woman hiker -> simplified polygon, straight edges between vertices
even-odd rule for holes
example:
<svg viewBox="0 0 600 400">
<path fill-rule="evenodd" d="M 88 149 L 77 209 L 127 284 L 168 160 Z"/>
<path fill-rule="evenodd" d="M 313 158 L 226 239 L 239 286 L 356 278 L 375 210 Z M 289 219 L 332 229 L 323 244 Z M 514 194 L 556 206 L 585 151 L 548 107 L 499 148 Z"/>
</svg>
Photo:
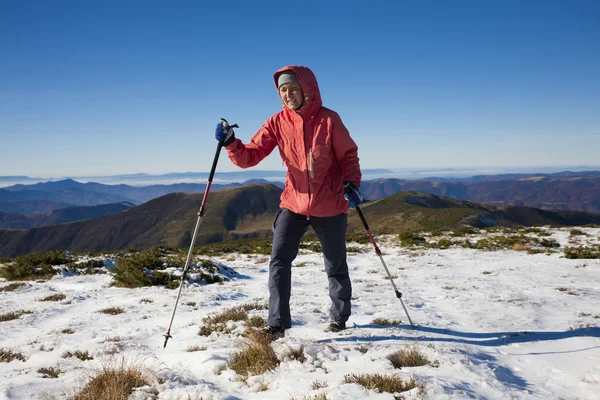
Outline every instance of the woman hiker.
<svg viewBox="0 0 600 400">
<path fill-rule="evenodd" d="M 326 330 L 336 332 L 344 330 L 351 311 L 351 298 L 352 292 L 346 257 L 346 242 L 347 212 L 349 207 L 355 207 L 363 201 L 359 191 L 361 176 L 357 146 L 337 113 L 323 106 L 316 77 L 309 68 L 302 66 L 287 66 L 278 70 L 274 75 L 275 84 L 284 108 L 268 119 L 247 144 L 236 138 L 232 128 L 224 121 L 217 126 L 215 137 L 222 142 L 232 162 L 242 168 L 254 167 L 277 147 L 287 168 L 285 187 L 281 196 L 280 210 L 275 217 L 273 224 L 273 241 L 269 272 L 269 313 L 264 333 L 273 339 L 284 336 L 285 330 L 291 327 L 290 303 L 292 262 L 296 258 L 301 240 L 309 225 L 313 228 L 321 244 L 329 283 L 329 293 L 331 300 L 330 316 L 331 322 Z"/>
</svg>

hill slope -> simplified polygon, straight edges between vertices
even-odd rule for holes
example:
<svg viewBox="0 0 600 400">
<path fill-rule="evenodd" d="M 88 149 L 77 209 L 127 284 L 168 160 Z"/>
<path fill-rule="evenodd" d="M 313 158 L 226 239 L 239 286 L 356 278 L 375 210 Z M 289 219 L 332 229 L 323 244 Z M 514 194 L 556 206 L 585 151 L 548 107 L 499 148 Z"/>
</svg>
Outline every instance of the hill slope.
<svg viewBox="0 0 600 400">
<path fill-rule="evenodd" d="M 41 214 L 27 215 L 23 215 L 15 213 L 7 213 L 0 211 L 0 229 L 28 229 L 32 228 L 90 219 L 117 213 L 133 207 L 133 204 L 125 202 L 85 207 L 67 207 Z"/>
<path fill-rule="evenodd" d="M 0 256 L 10 257 L 34 251 L 42 251 L 54 249 L 67 249 L 74 252 L 93 251 L 109 251 L 130 248 L 144 249 L 159 245 L 174 247 L 184 247 L 189 245 L 197 217 L 197 213 L 203 195 L 175 193 L 158 198 L 118 214 L 77 222 L 19 231 L 0 230 Z M 429 194 L 414 192 L 404 192 L 365 204 L 361 207 L 373 232 L 378 233 L 395 233 L 457 227 L 463 225 L 481 227 L 499 225 L 505 226 L 522 225 L 579 225 L 592 223 L 600 224 L 600 214 L 542 210 L 526 207 L 497 207 L 444 198 Z M 281 189 L 271 184 L 253 185 L 213 192 L 209 196 L 206 215 L 199 230 L 197 245 L 248 238 L 270 237 L 272 220 L 279 206 Z M 355 212 L 350 210 L 348 232 L 362 231 L 363 227 Z"/>
<path fill-rule="evenodd" d="M 515 205 L 549 209 L 554 209 L 593 212 L 600 213 L 600 177 L 590 173 L 590 176 L 564 177 L 557 177 L 535 176 L 511 180 L 469 181 L 459 182 L 446 182 L 431 180 L 412 181 L 397 179 L 381 179 L 361 182 L 361 191 L 367 199 L 374 200 L 405 191 L 418 191 L 456 199 L 501 206 Z"/>
<path fill-rule="evenodd" d="M 67 249 L 74 252 L 105 251 L 129 248 L 147 248 L 159 245 L 174 247 L 189 246 L 197 218 L 197 212 L 202 201 L 202 194 L 190 194 L 174 193 L 153 200 L 120 213 L 84 221 L 30 229 L 25 231 L 14 231 L 0 230 L 0 256 L 13 256 L 36 251 L 44 251 L 54 249 Z M 271 231 L 271 224 L 273 216 L 278 208 L 281 189 L 271 185 L 251 185 L 245 187 L 214 192 L 208 198 L 207 211 L 197 238 L 198 244 L 245 238 L 267 236 Z"/>
</svg>

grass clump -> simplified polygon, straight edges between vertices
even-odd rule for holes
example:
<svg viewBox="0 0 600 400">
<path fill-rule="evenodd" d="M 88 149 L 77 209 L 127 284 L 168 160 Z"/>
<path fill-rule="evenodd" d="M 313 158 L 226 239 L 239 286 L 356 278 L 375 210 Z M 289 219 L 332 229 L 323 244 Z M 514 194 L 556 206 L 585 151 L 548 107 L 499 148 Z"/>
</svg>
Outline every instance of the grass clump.
<svg viewBox="0 0 600 400">
<path fill-rule="evenodd" d="M 110 307 L 97 311 L 100 313 L 112 315 L 116 315 L 121 314 L 126 312 L 123 308 L 119 307 Z"/>
<path fill-rule="evenodd" d="M 322 381 L 316 380 L 311 383 L 311 388 L 312 390 L 316 390 L 326 388 L 328 387 L 328 383 L 326 381 Z"/>
<path fill-rule="evenodd" d="M 42 367 L 37 370 L 37 372 L 43 375 L 43 378 L 54 378 L 52 379 L 58 378 L 58 377 L 62 371 L 59 368 L 55 367 Z"/>
<path fill-rule="evenodd" d="M 417 233 L 413 232 L 404 232 L 399 234 L 399 236 L 398 236 L 400 240 L 402 245 L 407 247 L 416 246 L 421 246 L 425 244 L 426 242 L 426 238 L 421 235 Z"/>
<path fill-rule="evenodd" d="M 521 250 L 527 250 L 531 249 L 531 246 L 538 243 L 539 239 L 522 235 L 499 235 L 481 239 L 474 243 L 466 241 L 462 244 L 462 247 L 489 251 L 506 250 L 510 249 Z"/>
<path fill-rule="evenodd" d="M 598 245 L 587 247 L 589 246 L 570 247 L 565 247 L 564 254 L 565 258 L 570 259 L 596 259 L 600 258 L 600 246 Z"/>
<path fill-rule="evenodd" d="M 543 232 L 541 228 L 537 227 L 529 227 L 521 229 L 520 228 L 520 232 L 526 234 L 530 233 L 537 234 L 541 233 Z"/>
<path fill-rule="evenodd" d="M 185 350 L 188 352 L 192 352 L 203 351 L 207 350 L 207 346 L 193 345 L 195 346 L 190 346 Z"/>
<path fill-rule="evenodd" d="M 71 328 L 65 328 L 60 331 L 60 333 L 65 334 L 74 334 L 75 332 L 76 331 Z"/>
<path fill-rule="evenodd" d="M 121 257 L 117 264 L 114 277 L 116 286 L 130 288 L 149 286 L 163 286 L 170 289 L 178 289 L 181 283 L 181 277 L 175 276 L 163 269 L 168 268 L 176 268 L 183 269 L 185 263 L 183 259 L 175 257 L 165 254 L 165 250 L 161 248 L 152 248 L 154 249 L 139 252 L 129 255 Z M 227 279 L 215 274 L 217 271 L 217 265 L 213 262 L 209 260 L 200 260 L 197 265 L 190 263 L 188 273 L 199 272 L 199 278 L 195 278 L 198 281 L 202 280 L 209 284 L 222 282 Z"/>
<path fill-rule="evenodd" d="M 45 301 L 43 302 L 52 301 L 61 301 L 65 299 L 66 299 L 66 295 L 61 293 L 57 293 L 57 294 L 50 295 L 41 299 L 38 300 L 41 301 Z"/>
<path fill-rule="evenodd" d="M 452 246 L 453 242 L 450 240 L 446 238 L 439 239 L 441 240 L 430 242 L 425 244 L 424 247 L 428 248 L 441 249 L 447 249 Z"/>
<path fill-rule="evenodd" d="M 572 229 L 569 231 L 570 235 L 571 236 L 586 236 L 586 233 L 579 229 Z"/>
<path fill-rule="evenodd" d="M 392 326 L 401 324 L 401 321 L 399 320 L 390 320 L 386 318 L 384 318 L 378 317 L 380 318 L 375 318 L 372 323 L 376 325 L 385 326 Z"/>
<path fill-rule="evenodd" d="M 470 226 L 464 226 L 459 228 L 458 228 L 451 231 L 450 235 L 456 237 L 461 237 L 478 233 L 478 230 Z"/>
<path fill-rule="evenodd" d="M 539 245 L 546 248 L 558 248 L 560 247 L 560 243 L 554 239 L 548 239 L 544 238 L 539 241 Z"/>
<path fill-rule="evenodd" d="M 78 263 L 74 262 L 66 263 L 66 267 L 71 271 L 81 274 L 85 275 L 104 274 L 107 272 L 104 269 L 104 260 L 89 260 Z"/>
<path fill-rule="evenodd" d="M 8 349 L 0 348 L 0 362 L 8 363 L 14 360 L 26 361 L 26 359 L 21 353 L 13 352 L 14 351 Z"/>
<path fill-rule="evenodd" d="M 194 248 L 194 255 L 219 256 L 230 253 L 251 254 L 271 255 L 272 243 L 271 239 L 248 239 L 246 240 L 242 240 L 230 242 L 205 245 Z"/>
<path fill-rule="evenodd" d="M 412 367 L 424 366 L 429 364 L 428 359 L 422 354 L 420 352 L 417 346 L 411 346 L 404 349 L 398 351 L 391 354 L 387 357 L 392 363 L 395 368 Z"/>
<path fill-rule="evenodd" d="M 163 262 L 158 251 L 153 249 L 134 254 L 128 257 L 120 258 L 114 271 L 115 286 L 130 288 L 149 286 L 153 285 L 153 280 L 147 270 L 152 271 L 163 267 Z"/>
<path fill-rule="evenodd" d="M 8 280 L 22 280 L 45 279 L 50 279 L 55 273 L 53 266 L 58 265 L 66 264 L 72 261 L 72 257 L 67 255 L 65 251 L 56 250 L 45 252 L 36 252 L 17 257 L 9 264 L 0 269 L 0 276 Z"/>
<path fill-rule="evenodd" d="M 0 315 L 0 322 L 4 322 L 13 320 L 18 319 L 23 315 L 27 314 L 31 314 L 34 312 L 30 311 L 22 310 L 17 310 L 19 311 L 10 312 Z"/>
<path fill-rule="evenodd" d="M 127 399 L 132 392 L 134 388 L 145 386 L 149 384 L 140 367 L 136 366 L 127 366 L 123 361 L 120 365 L 113 365 L 105 366 L 96 376 L 92 377 L 83 389 L 74 396 L 74 400 L 104 400 Z"/>
<path fill-rule="evenodd" d="M 349 374 L 344 377 L 344 383 L 356 383 L 368 389 L 376 390 L 380 392 L 398 393 L 410 390 L 417 387 L 417 383 L 413 377 L 409 381 L 405 381 L 400 377 L 396 375 L 390 376 L 379 374 Z"/>
<path fill-rule="evenodd" d="M 346 241 L 347 243 L 352 242 L 360 244 L 367 244 L 371 243 L 368 235 L 363 233 L 354 233 L 352 234 L 347 234 L 346 237 Z"/>
<path fill-rule="evenodd" d="M 0 287 L 0 292 L 11 292 L 16 290 L 22 287 L 26 286 L 26 284 L 22 282 L 14 282 L 2 287 Z"/>
<path fill-rule="evenodd" d="M 271 346 L 270 340 L 266 337 L 257 332 L 251 331 L 249 337 L 244 346 L 241 350 L 234 354 L 227 366 L 241 376 L 246 378 L 250 375 L 259 375 L 276 368 L 280 362 Z"/>
<path fill-rule="evenodd" d="M 256 315 L 252 316 L 251 316 L 248 321 L 249 326 L 256 328 L 260 328 L 266 326 L 266 321 L 263 317 Z"/>
<path fill-rule="evenodd" d="M 82 361 L 93 360 L 93 356 L 91 356 L 87 350 L 85 351 L 77 350 L 74 352 L 67 351 L 61 356 L 64 358 L 68 358 L 75 357 Z"/>
<path fill-rule="evenodd" d="M 203 319 L 204 324 L 199 331 L 199 335 L 204 336 L 209 336 L 214 332 L 231 333 L 231 328 L 227 326 L 227 322 L 232 321 L 244 321 L 248 320 L 248 312 L 242 307 L 236 307 L 227 309 L 220 313 L 208 316 Z"/>
<path fill-rule="evenodd" d="M 282 359 L 286 359 L 299 361 L 302 363 L 306 361 L 306 357 L 304 352 L 304 348 L 302 345 L 298 348 L 291 348 L 291 347 L 282 355 Z"/>
<path fill-rule="evenodd" d="M 317 253 L 321 253 L 322 251 L 322 247 L 320 243 L 316 242 L 302 242 L 299 247 L 299 249 L 303 249 L 311 251 Z"/>
</svg>

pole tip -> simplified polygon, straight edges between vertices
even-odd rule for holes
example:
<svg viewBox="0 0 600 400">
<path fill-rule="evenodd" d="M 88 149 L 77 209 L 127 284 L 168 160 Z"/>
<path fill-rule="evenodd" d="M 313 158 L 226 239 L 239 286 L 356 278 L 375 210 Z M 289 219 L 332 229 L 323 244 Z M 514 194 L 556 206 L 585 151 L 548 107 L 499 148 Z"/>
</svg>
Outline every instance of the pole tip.
<svg viewBox="0 0 600 400">
<path fill-rule="evenodd" d="M 167 343 L 170 337 L 171 338 L 173 337 L 169 334 L 171 333 L 168 333 L 162 336 L 166 337 L 165 338 L 165 340 L 163 348 L 166 348 Z"/>
</svg>

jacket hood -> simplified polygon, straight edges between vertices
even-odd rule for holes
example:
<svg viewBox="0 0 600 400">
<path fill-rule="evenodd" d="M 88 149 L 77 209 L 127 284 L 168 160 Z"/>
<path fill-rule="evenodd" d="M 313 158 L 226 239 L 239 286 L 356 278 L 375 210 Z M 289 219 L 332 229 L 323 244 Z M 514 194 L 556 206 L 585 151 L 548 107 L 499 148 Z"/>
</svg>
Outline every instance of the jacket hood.
<svg viewBox="0 0 600 400">
<path fill-rule="evenodd" d="M 304 93 L 304 102 L 302 108 L 298 111 L 307 116 L 312 116 L 321 108 L 322 102 L 317 80 L 313 72 L 308 67 L 302 66 L 285 66 L 276 71 L 274 75 L 274 83 L 279 96 L 277 85 L 278 77 L 282 72 L 290 70 L 294 72 L 297 78 L 298 82 Z"/>
</svg>

